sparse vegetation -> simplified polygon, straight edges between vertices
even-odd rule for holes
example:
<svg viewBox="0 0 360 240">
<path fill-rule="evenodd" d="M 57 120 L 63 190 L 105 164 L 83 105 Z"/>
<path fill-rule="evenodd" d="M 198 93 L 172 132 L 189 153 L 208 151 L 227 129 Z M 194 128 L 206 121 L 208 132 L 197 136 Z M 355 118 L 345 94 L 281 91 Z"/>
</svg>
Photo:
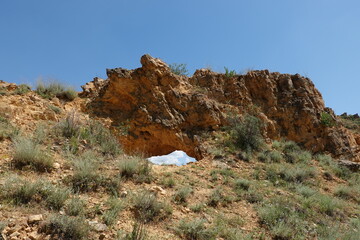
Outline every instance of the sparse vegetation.
<svg viewBox="0 0 360 240">
<path fill-rule="evenodd" d="M 137 182 L 140 183 L 145 182 L 150 183 L 152 179 L 151 170 L 151 166 L 149 162 L 147 160 L 137 156 L 131 156 L 133 157 L 124 158 L 119 161 L 119 166 L 120 176 L 126 179 L 133 179 Z"/>
<path fill-rule="evenodd" d="M 181 237 L 188 240 L 208 240 L 215 239 L 215 232 L 205 227 L 205 222 L 207 222 L 203 219 L 194 219 L 196 220 L 188 221 L 184 220 L 180 221 L 178 225 L 175 228 L 175 232 Z"/>
<path fill-rule="evenodd" d="M 326 112 L 322 112 L 320 116 L 320 120 L 321 124 L 327 127 L 331 127 L 335 126 L 335 122 L 336 123 L 332 116 L 328 113 Z"/>
<path fill-rule="evenodd" d="M 103 217 L 104 223 L 109 226 L 114 224 L 117 220 L 120 212 L 123 208 L 123 203 L 119 200 L 115 198 L 111 198 L 107 201 L 108 209 L 104 212 Z"/>
<path fill-rule="evenodd" d="M 29 166 L 34 169 L 40 172 L 50 171 L 53 167 L 53 160 L 51 156 L 35 142 L 31 139 L 23 137 L 18 137 L 14 142 L 14 148 L 13 163 L 14 167 L 21 169 L 25 166 Z"/>
<path fill-rule="evenodd" d="M 147 233 L 145 229 L 145 225 L 143 223 L 139 222 L 135 222 L 133 226 L 133 228 L 132 232 L 125 235 L 124 237 L 120 237 L 119 240 L 144 240 L 148 239 Z"/>
<path fill-rule="evenodd" d="M 83 219 L 79 217 L 72 217 L 60 215 L 52 215 L 47 219 L 46 223 L 42 226 L 41 231 L 51 235 L 52 237 L 57 236 L 57 239 L 68 240 L 78 240 L 87 239 L 89 232 L 89 227 L 87 223 Z"/>
<path fill-rule="evenodd" d="M 184 204 L 184 206 L 187 202 L 187 199 L 190 193 L 192 193 L 193 190 L 189 187 L 183 187 L 179 189 L 175 192 L 175 193 L 173 197 L 174 202 L 180 204 Z"/>
<path fill-rule="evenodd" d="M 17 132 L 15 127 L 12 126 L 12 125 L 7 118 L 3 117 L 0 114 L 0 141 L 1 141 L 5 139 L 10 139 L 10 138 L 15 136 Z"/>
<path fill-rule="evenodd" d="M 78 95 L 76 91 L 71 87 L 67 87 L 60 83 L 56 81 L 50 81 L 45 83 L 41 81 L 38 81 L 36 88 L 36 93 L 40 95 L 42 97 L 47 99 L 51 99 L 55 97 L 57 97 L 61 99 L 66 99 L 71 101 L 75 99 Z"/>
<path fill-rule="evenodd" d="M 85 205 L 84 201 L 77 197 L 74 197 L 70 199 L 70 200 L 66 205 L 65 211 L 67 215 L 72 216 L 80 216 L 84 214 L 85 210 L 84 211 Z"/>
<path fill-rule="evenodd" d="M 219 206 L 221 203 L 221 205 L 225 205 L 229 204 L 232 200 L 230 196 L 225 193 L 224 191 L 219 188 L 216 188 L 209 197 L 207 204 L 210 206 L 215 207 Z"/>
<path fill-rule="evenodd" d="M 171 72 L 177 75 L 186 76 L 188 76 L 189 72 L 188 74 L 187 65 L 185 64 L 180 64 L 174 63 L 169 65 Z"/>
<path fill-rule="evenodd" d="M 234 70 L 230 70 L 226 67 L 224 67 L 225 72 L 225 76 L 228 78 L 232 78 L 232 77 L 236 76 L 236 71 Z"/>
<path fill-rule="evenodd" d="M 20 86 L 19 84 L 15 90 L 14 90 L 13 94 L 19 95 L 23 95 L 29 92 L 30 90 L 31 92 L 31 87 L 26 84 L 20 84 Z"/>
<path fill-rule="evenodd" d="M 154 194 L 150 192 L 144 191 L 134 196 L 134 203 L 133 208 L 137 219 L 145 223 L 156 220 L 160 220 L 165 218 L 172 213 L 172 211 L 171 207 L 167 204 L 158 200 Z"/>
</svg>

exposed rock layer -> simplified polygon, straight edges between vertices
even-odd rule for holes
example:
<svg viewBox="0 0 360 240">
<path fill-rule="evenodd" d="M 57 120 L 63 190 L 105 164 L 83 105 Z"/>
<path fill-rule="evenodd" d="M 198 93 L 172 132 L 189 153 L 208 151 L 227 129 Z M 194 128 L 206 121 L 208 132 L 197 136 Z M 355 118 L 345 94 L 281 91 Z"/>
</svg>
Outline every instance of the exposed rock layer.
<svg viewBox="0 0 360 240">
<path fill-rule="evenodd" d="M 260 110 L 259 116 L 266 124 L 265 138 L 277 139 L 284 137 L 297 142 L 314 152 L 328 151 L 337 157 L 342 156 L 354 160 L 358 159 L 359 147 L 353 135 L 345 129 L 339 126 L 330 128 L 320 123 L 321 113 L 328 112 L 336 122 L 336 117 L 331 109 L 325 108 L 322 97 L 310 79 L 297 75 L 271 73 L 267 70 L 259 71 L 251 71 L 244 75 L 238 75 L 231 77 L 205 69 L 197 70 L 191 78 L 173 74 L 167 64 L 148 55 L 144 55 L 141 59 L 142 67 L 134 70 L 128 70 L 120 68 L 107 70 L 108 79 L 98 84 L 94 82 L 91 86 L 98 86 L 97 90 L 92 88 L 91 93 L 97 92 L 89 105 L 92 113 L 113 118 L 113 125 L 124 124 L 129 127 L 129 135 L 121 139 L 125 147 L 129 152 L 139 150 L 150 155 L 166 154 L 177 149 L 185 151 L 192 156 L 201 158 L 202 154 L 200 140 L 198 134 L 204 131 L 217 129 L 222 125 L 226 124 L 225 113 L 230 109 L 243 113 L 249 110 L 250 106 L 257 106 Z"/>
</svg>

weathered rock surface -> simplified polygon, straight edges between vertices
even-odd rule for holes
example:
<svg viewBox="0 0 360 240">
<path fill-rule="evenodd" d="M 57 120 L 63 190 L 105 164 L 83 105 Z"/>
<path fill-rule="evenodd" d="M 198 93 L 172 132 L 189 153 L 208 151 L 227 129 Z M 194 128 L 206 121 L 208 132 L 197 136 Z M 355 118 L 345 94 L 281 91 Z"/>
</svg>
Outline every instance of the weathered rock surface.
<svg viewBox="0 0 360 240">
<path fill-rule="evenodd" d="M 197 70 L 192 77 L 181 76 L 173 74 L 167 64 L 148 55 L 143 55 L 141 60 L 142 67 L 134 70 L 128 70 L 120 68 L 107 70 L 108 79 L 97 85 L 96 80 L 87 86 L 96 86 L 92 91 L 94 96 L 89 106 L 93 114 L 109 117 L 113 120 L 113 126 L 126 126 L 129 134 L 120 138 L 127 151 L 139 151 L 154 155 L 167 154 L 175 150 L 182 150 L 199 159 L 202 155 L 201 140 L 198 135 L 204 131 L 215 130 L 226 123 L 225 114 L 229 109 L 241 113 L 248 111 L 253 106 L 257 106 L 260 118 L 266 123 L 265 136 L 272 139 L 278 139 L 284 137 L 297 142 L 313 152 L 328 151 L 337 157 L 341 156 L 353 160 L 359 161 L 359 146 L 354 136 L 347 130 L 341 126 L 327 127 L 320 123 L 321 113 L 326 112 L 336 121 L 336 117 L 332 110 L 325 107 L 322 97 L 310 79 L 297 75 L 271 73 L 267 70 L 259 71 L 251 71 L 244 75 L 238 75 L 231 77 L 205 69 Z"/>
</svg>

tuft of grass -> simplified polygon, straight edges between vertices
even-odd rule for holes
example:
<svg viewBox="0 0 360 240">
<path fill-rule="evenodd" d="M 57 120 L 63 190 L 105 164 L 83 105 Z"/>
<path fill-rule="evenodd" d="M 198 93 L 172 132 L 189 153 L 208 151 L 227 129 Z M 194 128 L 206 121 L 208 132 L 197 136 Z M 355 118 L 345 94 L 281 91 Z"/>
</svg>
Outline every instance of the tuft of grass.
<svg viewBox="0 0 360 240">
<path fill-rule="evenodd" d="M 31 92 L 31 87 L 26 84 L 20 84 L 20 86 L 19 84 L 15 90 L 14 90 L 13 94 L 19 95 L 23 95 L 29 92 L 30 90 Z"/>
<path fill-rule="evenodd" d="M 325 214 L 329 216 L 333 216 L 343 208 L 343 206 L 339 200 L 326 195 L 321 194 L 317 194 L 316 196 L 315 194 L 312 200 L 315 204 L 319 212 Z"/>
<path fill-rule="evenodd" d="M 175 228 L 175 231 L 181 238 L 189 240 L 210 240 L 215 239 L 215 237 L 216 233 L 211 229 L 207 229 L 205 225 L 206 221 L 203 219 L 196 219 L 191 221 L 181 220 Z"/>
<path fill-rule="evenodd" d="M 58 107 L 50 104 L 49 103 L 48 108 L 57 114 L 60 114 L 62 112 L 61 108 Z"/>
<path fill-rule="evenodd" d="M 65 205 L 65 201 L 69 198 L 70 193 L 69 189 L 65 188 L 56 187 L 49 183 L 42 185 L 42 187 L 40 193 L 43 197 L 46 203 L 46 205 L 49 209 L 58 211 Z"/>
<path fill-rule="evenodd" d="M 53 159 L 35 142 L 31 139 L 23 137 L 18 137 L 14 142 L 14 146 L 13 163 L 15 167 L 20 169 L 25 166 L 29 166 L 36 170 L 40 172 L 51 171 L 53 167 Z"/>
<path fill-rule="evenodd" d="M 177 75 L 186 76 L 188 76 L 189 72 L 188 74 L 187 65 L 185 64 L 180 64 L 174 63 L 169 65 L 171 72 Z"/>
<path fill-rule="evenodd" d="M 74 197 L 70 199 L 70 200 L 66 205 L 65 209 L 65 213 L 70 216 L 80 216 L 84 214 L 85 210 L 84 211 L 85 205 L 84 201 L 77 197 Z"/>
<path fill-rule="evenodd" d="M 351 178 L 352 174 L 350 170 L 347 168 L 343 166 L 341 166 L 329 155 L 321 154 L 317 154 L 315 157 L 315 158 L 326 171 L 332 173 L 338 177 L 346 180 L 350 178 Z"/>
<path fill-rule="evenodd" d="M 216 188 L 209 197 L 207 204 L 212 207 L 216 207 L 220 205 L 226 205 L 232 201 L 231 197 L 226 195 L 225 195 L 224 191 L 219 188 Z"/>
<path fill-rule="evenodd" d="M 311 178 L 315 177 L 316 173 L 315 169 L 313 167 L 303 164 L 292 165 L 290 164 L 270 164 L 266 169 L 266 178 L 276 184 L 279 180 L 283 180 L 287 182 L 298 183 L 302 183 Z"/>
<path fill-rule="evenodd" d="M 144 191 L 134 196 L 133 210 L 134 210 L 136 218 L 140 221 L 144 222 L 145 223 L 150 222 L 156 220 L 161 220 L 167 217 L 172 213 L 172 211 L 171 207 L 163 202 L 158 201 L 156 197 L 153 193 L 146 191 Z"/>
<path fill-rule="evenodd" d="M 61 99 L 66 99 L 71 101 L 75 99 L 76 98 L 78 94 L 77 93 L 72 87 L 66 86 L 56 81 L 52 81 L 45 83 L 41 81 L 38 81 L 35 92 L 40 95 L 42 97 L 47 99 L 51 99 L 55 97 L 57 97 Z"/>
<path fill-rule="evenodd" d="M 84 192 L 96 190 L 102 183 L 102 179 L 99 174 L 98 171 L 99 166 L 99 162 L 96 155 L 92 152 L 85 152 L 81 157 L 81 158 L 74 161 L 74 173 L 70 180 L 72 187 L 75 192 Z"/>
<path fill-rule="evenodd" d="M 250 187 L 250 181 L 245 179 L 238 179 L 234 181 L 234 185 L 233 187 L 235 191 L 248 191 Z"/>
<path fill-rule="evenodd" d="M 195 204 L 189 207 L 190 210 L 196 213 L 198 213 L 202 212 L 205 207 L 205 205 L 201 203 L 197 204 Z"/>
<path fill-rule="evenodd" d="M 56 235 L 56 239 L 69 240 L 75 240 L 88 239 L 89 229 L 88 225 L 82 218 L 78 217 L 74 217 L 59 215 L 51 215 L 46 221 L 39 230 L 47 234 L 51 234 L 51 238 L 54 238 Z"/>
<path fill-rule="evenodd" d="M 188 196 L 194 191 L 189 187 L 183 187 L 179 189 L 178 189 L 173 196 L 173 199 L 175 203 L 182 204 L 186 204 L 187 202 L 187 200 Z"/>
<path fill-rule="evenodd" d="M 69 138 L 73 137 L 77 137 L 80 135 L 81 127 L 82 126 L 78 115 L 74 110 L 73 112 L 69 113 L 66 118 L 62 121 L 60 121 L 56 128 L 60 131 L 60 134 L 64 137 Z"/>
<path fill-rule="evenodd" d="M 327 127 L 331 127 L 335 126 L 336 123 L 332 116 L 328 113 L 326 112 L 322 112 L 320 116 L 320 123 L 325 126 Z"/>
<path fill-rule="evenodd" d="M 119 161 L 119 166 L 120 176 L 126 179 L 134 179 L 136 183 L 137 182 L 140 183 L 144 182 L 149 183 L 152 181 L 151 164 L 147 160 L 137 156 L 134 156 L 130 157 L 124 158 Z"/>
<path fill-rule="evenodd" d="M 123 237 L 121 237 L 117 240 L 144 240 L 148 239 L 148 236 L 146 231 L 145 226 L 143 223 L 139 222 L 135 222 L 133 226 L 132 232 L 127 234 Z"/>
<path fill-rule="evenodd" d="M 348 200 L 353 200 L 359 202 L 360 202 L 360 187 L 358 186 L 351 186 L 339 185 L 335 190 L 334 195 L 343 199 Z"/>
<path fill-rule="evenodd" d="M 231 78 L 235 76 L 236 76 L 236 71 L 234 70 L 230 70 L 226 67 L 224 67 L 225 73 L 225 77 L 227 78 Z"/>
<path fill-rule="evenodd" d="M 176 184 L 174 178 L 170 177 L 165 177 L 167 178 L 163 178 L 161 182 L 161 184 L 167 188 L 173 188 Z"/>
<path fill-rule="evenodd" d="M 123 202 L 115 198 L 110 198 L 106 203 L 107 206 L 108 204 L 108 209 L 104 212 L 103 217 L 104 223 L 109 226 L 113 225 L 117 220 L 120 212 L 123 208 Z"/>
<path fill-rule="evenodd" d="M 8 120 L 8 119 L 5 118 L 0 116 L 0 141 L 4 140 L 5 139 L 9 139 L 15 136 L 17 131 L 16 130 Z"/>
</svg>

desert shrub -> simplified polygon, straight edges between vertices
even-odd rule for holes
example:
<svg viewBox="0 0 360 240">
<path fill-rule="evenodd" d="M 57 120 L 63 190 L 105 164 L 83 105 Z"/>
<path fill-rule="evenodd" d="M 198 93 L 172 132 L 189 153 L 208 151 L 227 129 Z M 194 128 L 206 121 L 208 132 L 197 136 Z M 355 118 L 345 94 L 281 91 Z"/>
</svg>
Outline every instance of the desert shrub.
<svg viewBox="0 0 360 240">
<path fill-rule="evenodd" d="M 49 209 L 58 211 L 65 205 L 65 201 L 69 198 L 70 193 L 69 189 L 65 188 L 56 187 L 49 183 L 46 184 L 42 184 L 44 185 L 41 187 L 40 193 L 44 199 L 46 203 L 46 205 Z"/>
<path fill-rule="evenodd" d="M 5 118 L 0 116 L 0 141 L 4 140 L 5 139 L 11 138 L 15 136 L 17 132 L 15 127 L 13 127 L 11 123 Z"/>
<path fill-rule="evenodd" d="M 347 168 L 343 166 L 341 166 L 329 155 L 321 154 L 317 154 L 315 157 L 315 158 L 325 170 L 334 174 L 338 177 L 348 180 L 351 176 L 351 171 Z"/>
<path fill-rule="evenodd" d="M 234 185 L 233 187 L 235 191 L 248 191 L 250 187 L 250 183 L 251 184 L 249 180 L 243 179 L 238 179 L 234 181 Z"/>
<path fill-rule="evenodd" d="M 104 212 L 103 217 L 104 223 L 109 226 L 114 224 L 117 220 L 120 212 L 123 208 L 123 204 L 122 201 L 121 201 L 116 198 L 110 198 L 106 203 L 106 204 L 108 207 L 108 209 Z"/>
<path fill-rule="evenodd" d="M 224 191 L 219 188 L 216 188 L 211 194 L 208 199 L 207 204 L 212 207 L 216 207 L 220 205 L 226 205 L 232 201 L 231 197 L 225 194 Z"/>
<path fill-rule="evenodd" d="M 15 204 L 16 205 L 27 204 L 33 200 L 39 193 L 41 189 L 41 185 L 42 185 L 39 181 L 37 182 L 30 182 L 16 176 L 10 176 L 5 182 L 3 186 L 1 188 L 1 197 Z"/>
<path fill-rule="evenodd" d="M 67 87 L 58 82 L 54 81 L 49 82 L 45 83 L 40 81 L 37 84 L 36 89 L 36 93 L 40 95 L 42 97 L 47 99 L 51 99 L 55 97 L 61 98 L 62 99 L 66 99 L 71 101 L 75 99 L 77 96 L 77 92 L 71 87 Z"/>
<path fill-rule="evenodd" d="M 119 143 L 117 139 L 111 132 L 111 131 L 98 121 L 90 121 L 87 126 L 84 130 L 82 134 L 82 138 L 86 139 L 92 146 L 98 146 L 100 147 L 100 151 L 104 154 L 109 154 L 114 156 L 118 155 L 121 151 Z"/>
<path fill-rule="evenodd" d="M 263 196 L 261 193 L 253 189 L 250 189 L 250 190 L 243 193 L 242 195 L 245 199 L 247 202 L 252 203 L 257 203 L 262 202 L 264 197 Z"/>
<path fill-rule="evenodd" d="M 99 174 L 98 171 L 99 166 L 99 162 L 96 155 L 92 152 L 85 152 L 81 157 L 73 162 L 74 166 L 74 173 L 70 180 L 72 187 L 75 192 L 83 192 L 95 190 L 101 185 L 102 179 Z"/>
<path fill-rule="evenodd" d="M 74 197 L 70 199 L 70 200 L 66 205 L 65 209 L 65 213 L 70 216 L 78 216 L 83 215 L 84 211 L 85 205 L 84 201 L 77 197 Z"/>
<path fill-rule="evenodd" d="M 80 134 L 82 124 L 81 123 L 78 114 L 74 111 L 70 113 L 69 113 L 65 119 L 59 122 L 60 123 L 56 126 L 57 130 L 59 130 L 61 135 L 67 138 L 76 137 L 78 137 Z"/>
<path fill-rule="evenodd" d="M 273 239 L 282 239 L 286 240 L 295 239 L 302 239 L 306 234 L 307 229 L 307 225 L 305 211 L 292 203 L 285 200 L 279 199 L 274 199 L 274 200 L 258 208 L 258 212 L 261 224 L 267 226 L 273 236 Z"/>
<path fill-rule="evenodd" d="M 201 203 L 197 204 L 195 204 L 190 206 L 189 209 L 194 212 L 197 213 L 198 213 L 202 212 L 205 207 L 205 205 Z"/>
<path fill-rule="evenodd" d="M 336 188 L 334 194 L 336 196 L 346 200 L 354 200 L 358 202 L 360 202 L 360 187 L 358 186 L 349 186 L 341 185 Z"/>
<path fill-rule="evenodd" d="M 302 183 L 311 178 L 315 177 L 316 172 L 314 168 L 304 164 L 291 165 L 289 164 L 270 164 L 266 169 L 266 178 L 274 183 L 278 181 L 279 180 L 283 180 L 287 182 L 298 183 Z"/>
<path fill-rule="evenodd" d="M 144 224 L 140 222 L 135 222 L 133 226 L 132 232 L 125 235 L 125 236 L 118 238 L 118 240 L 144 240 L 148 239 L 147 233 Z"/>
<path fill-rule="evenodd" d="M 275 150 L 272 151 L 266 150 L 262 152 L 260 152 L 257 156 L 258 160 L 262 162 L 274 162 L 278 163 L 282 161 L 283 160 L 283 156 L 282 155 L 279 151 Z"/>
<path fill-rule="evenodd" d="M 257 151 L 261 149 L 263 147 L 264 143 L 263 138 L 261 134 L 261 122 L 257 117 L 250 115 L 245 115 L 242 121 L 241 122 L 237 121 L 234 121 L 231 132 L 232 137 L 234 140 L 234 144 L 239 148 L 245 151 Z"/>
<path fill-rule="evenodd" d="M 230 70 L 226 67 L 224 67 L 225 72 L 225 76 L 228 78 L 232 78 L 232 77 L 236 76 L 236 71 L 234 70 Z"/>
<path fill-rule="evenodd" d="M 335 121 L 334 120 L 330 114 L 326 112 L 322 112 L 320 116 L 320 123 L 325 126 L 328 127 L 333 127 L 335 125 Z"/>
<path fill-rule="evenodd" d="M 202 219 L 196 219 L 191 221 L 181 220 L 177 226 L 175 228 L 175 232 L 181 237 L 188 240 L 208 240 L 215 239 L 215 232 L 211 229 L 207 229 L 205 225 L 206 220 Z"/>
<path fill-rule="evenodd" d="M 31 87 L 26 84 L 20 84 L 20 86 L 19 84 L 15 90 L 14 90 L 13 94 L 19 95 L 23 95 L 29 92 L 30 90 L 31 92 Z"/>
<path fill-rule="evenodd" d="M 240 217 L 239 216 L 229 217 L 220 214 L 215 217 L 215 219 L 213 229 L 216 234 L 216 237 L 219 238 L 223 239 L 232 240 L 245 239 L 245 237 L 240 229 L 244 224 L 244 220 Z"/>
<path fill-rule="evenodd" d="M 298 185 L 295 187 L 295 191 L 304 197 L 307 198 L 311 197 L 318 193 L 319 192 L 305 185 Z"/>
<path fill-rule="evenodd" d="M 343 206 L 341 202 L 337 199 L 326 195 L 321 194 L 317 194 L 312 197 L 311 201 L 315 204 L 315 208 L 321 213 L 325 214 L 329 216 L 333 216 L 343 208 Z"/>
<path fill-rule="evenodd" d="M 151 165 L 150 164 L 147 160 L 137 156 L 134 156 L 130 157 L 124 158 L 119 161 L 119 166 L 120 176 L 126 179 L 133 179 L 137 182 L 142 183 L 140 182 L 145 182 L 150 183 L 152 179 L 151 169 Z"/>
<path fill-rule="evenodd" d="M 146 223 L 149 222 L 156 220 L 160 220 L 165 218 L 172 213 L 172 208 L 171 210 L 170 206 L 163 202 L 158 201 L 156 197 L 153 193 L 146 191 L 144 191 L 134 196 L 133 202 L 134 200 L 133 208 L 135 215 L 138 220 Z"/>
<path fill-rule="evenodd" d="M 171 72 L 177 75 L 187 76 L 189 74 L 187 69 L 187 65 L 185 64 L 180 64 L 174 63 L 169 65 Z"/>
<path fill-rule="evenodd" d="M 45 150 L 40 147 L 36 142 L 31 139 L 23 137 L 18 137 L 14 142 L 14 153 L 12 162 L 16 168 L 22 168 L 25 166 L 29 166 L 38 171 L 42 172 L 46 171 L 50 171 L 53 167 L 53 161 L 49 154 L 47 154 Z"/>
<path fill-rule="evenodd" d="M 175 178 L 169 177 L 165 177 L 167 178 L 163 178 L 161 182 L 162 185 L 168 188 L 173 188 L 176 184 L 175 180 L 173 179 Z"/>
<path fill-rule="evenodd" d="M 58 107 L 50 104 L 49 103 L 48 108 L 57 114 L 60 114 L 62 112 L 61 108 Z"/>
<path fill-rule="evenodd" d="M 181 204 L 185 204 L 187 203 L 187 199 L 190 193 L 194 192 L 193 191 L 190 187 L 183 187 L 179 189 L 178 189 L 173 196 L 173 199 L 175 203 Z"/>
<path fill-rule="evenodd" d="M 87 223 L 83 219 L 79 217 L 74 217 L 59 215 L 51 215 L 40 228 L 40 232 L 44 232 L 47 234 L 51 234 L 51 239 L 53 239 L 56 235 L 56 239 L 69 240 L 75 240 L 88 239 L 89 227 Z"/>
</svg>

